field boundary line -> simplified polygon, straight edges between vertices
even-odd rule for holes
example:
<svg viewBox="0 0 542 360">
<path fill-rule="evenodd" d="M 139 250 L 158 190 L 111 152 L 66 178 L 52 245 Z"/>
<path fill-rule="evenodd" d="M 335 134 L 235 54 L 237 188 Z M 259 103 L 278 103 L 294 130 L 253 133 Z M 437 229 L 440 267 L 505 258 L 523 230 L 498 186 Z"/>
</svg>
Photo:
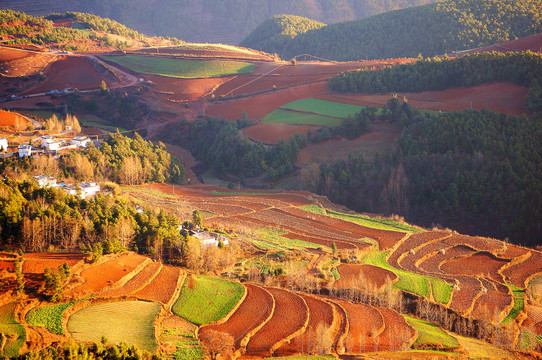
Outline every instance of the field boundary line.
<svg viewBox="0 0 542 360">
<path fill-rule="evenodd" d="M 240 348 L 234 353 L 234 357 L 238 357 L 246 353 L 246 348 L 251 338 L 268 323 L 271 319 L 273 317 L 276 305 L 276 301 L 273 295 L 266 289 L 264 287 L 258 286 L 254 284 L 249 285 L 259 288 L 265 292 L 271 297 L 272 301 L 272 305 L 270 313 L 268 317 L 260 324 L 251 331 L 246 334 L 240 341 Z"/>
<path fill-rule="evenodd" d="M 100 290 L 100 293 L 110 290 L 113 290 L 118 289 L 124 286 L 129 281 L 138 274 L 151 262 L 150 258 L 146 258 L 146 259 L 129 273 L 113 284 Z"/>
<path fill-rule="evenodd" d="M 509 283 L 510 283 L 510 279 L 504 274 L 504 270 L 505 271 L 512 267 L 520 264 L 524 262 L 529 259 L 532 255 L 532 251 L 527 251 L 526 253 L 514 258 L 508 263 L 502 266 L 498 271 L 498 273 L 502 275 L 504 280 Z"/>
<path fill-rule="evenodd" d="M 336 351 L 339 355 L 339 353 L 344 354 L 346 350 L 345 343 L 345 341 L 349 333 L 350 329 L 350 322 L 348 314 L 344 307 L 337 302 L 332 299 L 328 299 L 327 301 L 331 303 L 337 307 L 344 315 L 345 323 L 345 329 L 342 335 L 337 339 L 337 343 L 335 344 L 336 348 Z"/>
<path fill-rule="evenodd" d="M 239 300 L 235 305 L 225 316 L 218 320 L 200 325 L 197 331 L 199 332 L 200 329 L 205 327 L 222 324 L 229 320 L 229 319 L 237 310 L 245 299 L 247 295 L 248 292 L 245 286 L 239 283 L 237 283 L 243 287 L 243 294 Z M 236 283 L 238 282 L 233 282 Z"/>
<path fill-rule="evenodd" d="M 171 308 L 179 296 L 182 289 L 182 285 L 183 285 L 187 277 L 187 273 L 181 269 L 179 268 L 178 268 L 180 273 L 178 278 L 176 287 L 170 299 L 167 303 L 163 305 L 168 311 L 169 312 L 171 312 Z M 157 271 L 155 277 L 154 275 L 153 279 L 158 275 L 159 271 Z M 160 272 L 162 268 L 161 266 L 160 270 Z M 151 280 L 149 283 L 152 282 Z"/>
<path fill-rule="evenodd" d="M 416 247 L 408 249 L 410 250 L 402 253 L 397 260 L 397 264 L 399 265 L 400 269 L 401 270 L 409 272 L 412 272 L 405 268 L 401 265 L 401 261 L 406 257 L 410 255 L 410 251 L 414 251 L 413 257 L 420 250 L 426 246 L 438 242 L 443 241 L 452 236 L 453 235 L 449 234 L 446 236 L 437 238 L 424 243 Z M 440 268 L 440 263 L 439 265 L 439 270 Z M 443 243 L 443 245 L 445 244 L 447 243 Z"/>
</svg>

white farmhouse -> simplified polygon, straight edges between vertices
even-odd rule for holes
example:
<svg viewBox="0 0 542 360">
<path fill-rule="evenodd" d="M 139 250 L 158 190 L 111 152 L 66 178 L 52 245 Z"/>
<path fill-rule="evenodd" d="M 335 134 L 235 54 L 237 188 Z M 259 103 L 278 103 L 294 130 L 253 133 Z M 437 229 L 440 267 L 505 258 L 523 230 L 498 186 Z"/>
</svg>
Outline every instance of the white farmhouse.
<svg viewBox="0 0 542 360">
<path fill-rule="evenodd" d="M 38 175 L 40 176 L 35 176 L 34 179 L 38 184 L 41 187 L 58 187 L 56 179 L 53 177 L 49 177 L 45 175 Z"/>
<path fill-rule="evenodd" d="M 31 156 L 32 150 L 32 146 L 27 144 L 22 145 L 18 146 L 19 157 L 21 158 L 25 156 Z"/>
<path fill-rule="evenodd" d="M 79 186 L 81 189 L 81 198 L 85 199 L 85 198 L 89 197 L 93 197 L 101 191 L 100 186 L 94 182 L 84 182 L 79 184 Z"/>
<path fill-rule="evenodd" d="M 42 141 L 42 145 L 45 150 L 47 150 L 52 151 L 57 150 L 61 147 L 62 143 L 63 142 L 56 140 L 54 140 L 49 142 L 43 143 Z"/>
<path fill-rule="evenodd" d="M 87 137 L 86 137 L 80 136 L 82 137 L 77 137 L 73 138 L 70 140 L 71 144 L 78 146 L 76 147 L 80 147 L 84 148 L 88 146 L 91 142 L 91 140 Z"/>
<path fill-rule="evenodd" d="M 8 147 L 8 142 L 6 138 L 4 137 L 0 137 L 0 151 L 7 151 Z"/>
</svg>

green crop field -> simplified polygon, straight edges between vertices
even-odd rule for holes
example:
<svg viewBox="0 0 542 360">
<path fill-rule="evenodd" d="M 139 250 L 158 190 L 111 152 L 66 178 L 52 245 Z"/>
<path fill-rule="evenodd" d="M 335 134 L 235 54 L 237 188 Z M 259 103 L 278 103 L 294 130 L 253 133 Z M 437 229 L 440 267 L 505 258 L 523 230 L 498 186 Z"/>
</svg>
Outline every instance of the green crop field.
<svg viewBox="0 0 542 360">
<path fill-rule="evenodd" d="M 243 286 L 235 282 L 220 279 L 211 277 L 193 275 L 186 278 L 179 296 L 172 308 L 173 313 L 197 325 L 216 321 L 224 317 L 240 300 L 244 292 Z"/>
<path fill-rule="evenodd" d="M 72 302 L 70 303 L 60 304 L 40 307 L 32 309 L 27 315 L 26 318 L 27 322 L 31 325 L 38 326 L 43 326 L 52 333 L 60 335 L 64 335 L 64 330 L 62 324 L 62 318 L 65 311 L 76 302 Z"/>
<path fill-rule="evenodd" d="M 373 218 L 366 216 L 355 214 L 347 214 L 321 208 L 316 205 L 309 205 L 301 207 L 301 208 L 308 211 L 324 215 L 328 215 L 337 218 L 355 223 L 366 227 L 384 230 L 388 230 L 402 232 L 423 232 L 423 230 L 390 219 L 378 218 Z"/>
<path fill-rule="evenodd" d="M 348 117 L 350 115 L 355 115 L 364 107 L 351 104 L 347 104 L 338 102 L 323 100 L 312 98 L 308 98 L 295 101 L 282 106 L 281 109 L 288 109 L 307 112 L 315 113 L 326 116 L 344 118 Z"/>
<path fill-rule="evenodd" d="M 410 325 L 416 329 L 418 333 L 418 337 L 413 346 L 419 345 L 423 345 L 427 344 L 436 345 L 442 346 L 442 348 L 455 348 L 459 346 L 457 340 L 453 337 L 449 335 L 437 326 L 431 323 L 417 319 L 404 315 L 404 316 L 408 323 Z"/>
<path fill-rule="evenodd" d="M 26 336 L 25 328 L 15 320 L 14 314 L 16 303 L 14 302 L 0 307 L 0 333 L 2 333 L 9 336 L 4 347 L 4 355 L 8 357 L 14 357 L 19 355 L 18 352 L 24 343 Z"/>
<path fill-rule="evenodd" d="M 514 305 L 507 317 L 503 320 L 502 325 L 506 325 L 507 324 L 512 320 L 516 318 L 519 313 L 523 310 L 524 306 L 524 290 L 521 289 L 510 284 L 507 285 L 512 289 Z"/>
<path fill-rule="evenodd" d="M 280 109 L 278 109 L 266 115 L 263 119 L 263 123 L 284 123 L 302 125 L 311 125 L 332 126 L 336 126 L 340 125 L 342 120 L 335 118 L 322 115 L 299 112 Z"/>
<path fill-rule="evenodd" d="M 362 263 L 381 267 L 395 273 L 398 277 L 398 281 L 392 286 L 395 288 L 406 291 L 426 297 L 429 297 L 430 288 L 429 285 L 429 280 L 431 283 L 432 293 L 435 300 L 440 303 L 445 304 L 449 302 L 453 287 L 450 285 L 439 279 L 420 275 L 397 269 L 389 265 L 386 261 L 387 250 L 382 252 L 374 252 L 369 254 L 363 258 Z"/>
<path fill-rule="evenodd" d="M 169 77 L 184 78 L 199 78 L 218 77 L 222 76 L 254 72 L 255 64 L 247 62 L 220 60 L 187 60 L 147 56 L 137 56 L 128 55 L 124 56 L 102 56 L 106 60 L 111 61 L 128 68 L 136 72 L 144 74 L 160 75 Z"/>
<path fill-rule="evenodd" d="M 291 250 L 296 249 L 314 249 L 323 248 L 332 251 L 329 247 L 301 240 L 287 238 L 280 235 L 288 234 L 287 232 L 276 228 L 270 227 L 265 227 L 256 231 L 256 237 L 260 243 L 270 243 L 278 246 L 269 248 L 277 249 L 287 249 Z"/>
<path fill-rule="evenodd" d="M 67 326 L 70 333 L 76 340 L 88 342 L 100 342 L 103 335 L 111 343 L 117 343 L 124 342 L 130 345 L 135 345 L 144 350 L 153 351 L 157 349 L 157 344 L 154 334 L 154 330 L 153 323 L 161 309 L 160 303 L 139 301 L 127 301 L 125 302 L 120 302 L 92 305 L 81 310 L 75 313 L 69 318 Z"/>
</svg>

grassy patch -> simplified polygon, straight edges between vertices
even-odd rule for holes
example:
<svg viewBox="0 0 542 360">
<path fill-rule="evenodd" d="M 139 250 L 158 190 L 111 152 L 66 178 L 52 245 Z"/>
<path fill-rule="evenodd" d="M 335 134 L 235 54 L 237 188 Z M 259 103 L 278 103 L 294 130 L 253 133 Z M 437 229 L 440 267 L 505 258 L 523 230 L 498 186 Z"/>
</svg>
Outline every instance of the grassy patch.
<svg viewBox="0 0 542 360">
<path fill-rule="evenodd" d="M 490 344 L 480 340 L 461 336 L 455 335 L 458 342 L 462 349 L 464 349 L 465 353 L 469 355 L 469 358 L 492 359 L 515 359 L 516 357 L 513 353 Z"/>
<path fill-rule="evenodd" d="M 36 116 L 45 120 L 50 118 L 54 115 L 55 115 L 60 119 L 64 118 L 65 117 L 61 114 L 57 112 L 50 111 L 44 110 L 23 110 L 22 113 Z"/>
<path fill-rule="evenodd" d="M 515 319 L 518 314 L 523 310 L 524 304 L 524 290 L 521 289 L 510 284 L 506 284 L 512 289 L 513 293 L 513 297 L 514 305 L 507 317 L 503 320 L 502 325 L 504 325 L 508 324 L 511 320 Z"/>
<path fill-rule="evenodd" d="M 333 267 L 331 270 L 331 272 L 335 280 L 339 280 L 340 278 L 340 274 L 337 268 L 338 267 Z"/>
<path fill-rule="evenodd" d="M 240 300 L 244 292 L 244 288 L 238 283 L 211 277 L 193 275 L 186 279 L 179 296 L 175 302 L 172 308 L 173 313 L 197 325 L 216 321 L 224 317 Z"/>
<path fill-rule="evenodd" d="M 439 302 L 445 304 L 449 302 L 450 296 L 453 288 L 452 285 L 448 284 L 437 278 L 427 277 L 397 269 L 389 265 L 386 261 L 386 256 L 389 251 L 382 252 L 376 252 L 368 254 L 362 261 L 366 264 L 378 266 L 391 271 L 398 276 L 398 281 L 392 287 L 426 297 L 429 297 L 430 288 L 429 287 L 429 281 L 431 281 L 434 299 Z"/>
<path fill-rule="evenodd" d="M 290 109 L 315 113 L 326 116 L 345 118 L 350 115 L 354 115 L 363 109 L 365 106 L 360 106 L 331 101 L 323 100 L 312 98 L 308 98 L 295 101 L 282 106 L 281 109 Z"/>
<path fill-rule="evenodd" d="M 133 301 L 120 302 L 92 305 L 73 314 L 69 319 L 67 326 L 70 333 L 76 340 L 88 342 L 100 342 L 102 335 L 106 337 L 109 343 L 117 343 L 124 342 L 130 345 L 135 345 L 144 350 L 153 351 L 157 349 L 157 343 L 155 339 L 153 323 L 160 311 L 161 305 L 155 302 Z"/>
<path fill-rule="evenodd" d="M 404 315 L 407 322 L 418 331 L 418 337 L 415 342 L 413 346 L 420 345 L 433 345 L 438 346 L 443 349 L 446 348 L 455 348 L 459 346 L 459 345 L 456 339 L 446 333 L 440 328 L 438 326 L 428 322 L 417 319 Z"/>
<path fill-rule="evenodd" d="M 44 326 L 49 332 L 60 335 L 64 335 L 64 330 L 62 324 L 62 318 L 65 311 L 71 306 L 75 304 L 75 301 L 74 302 L 62 304 L 46 306 L 32 309 L 27 315 L 26 319 L 29 324 L 36 326 Z"/>
<path fill-rule="evenodd" d="M 322 245 L 300 240 L 292 239 L 280 236 L 288 233 L 287 232 L 276 228 L 270 227 L 265 227 L 256 231 L 256 236 L 260 241 L 262 240 L 267 243 L 276 244 L 279 246 L 275 249 L 289 250 L 298 249 L 316 249 L 321 248 L 326 249 L 332 251 L 329 247 Z"/>
<path fill-rule="evenodd" d="M 199 78 L 218 77 L 228 75 L 254 72 L 255 64 L 247 62 L 220 60 L 184 60 L 168 58 L 147 56 L 137 56 L 128 55 L 124 56 L 102 56 L 106 60 L 111 61 L 140 73 L 158 75 L 181 78 Z"/>
<path fill-rule="evenodd" d="M 401 223 L 394 220 L 381 218 L 372 218 L 367 216 L 356 214 L 347 214 L 321 208 L 315 205 L 309 205 L 301 207 L 301 208 L 307 211 L 314 212 L 320 214 L 326 215 L 355 223 L 367 227 L 377 229 L 404 232 L 423 232 L 423 230 L 410 226 L 410 225 Z"/>
<path fill-rule="evenodd" d="M 162 199 L 175 199 L 178 197 L 175 195 L 171 194 L 145 186 L 124 186 L 120 188 L 123 191 L 129 192 L 131 193 L 142 194 Z"/>
<path fill-rule="evenodd" d="M 4 354 L 8 357 L 14 357 L 19 355 L 19 350 L 24 343 L 26 336 L 25 327 L 15 320 L 14 314 L 16 303 L 13 302 L 0 307 L 0 332 L 8 336 L 4 349 Z"/>
<path fill-rule="evenodd" d="M 332 126 L 339 126 L 343 119 L 339 119 L 322 115 L 305 113 L 280 109 L 278 109 L 266 115 L 263 119 L 263 123 L 282 123 L 302 125 L 309 125 Z"/>
</svg>

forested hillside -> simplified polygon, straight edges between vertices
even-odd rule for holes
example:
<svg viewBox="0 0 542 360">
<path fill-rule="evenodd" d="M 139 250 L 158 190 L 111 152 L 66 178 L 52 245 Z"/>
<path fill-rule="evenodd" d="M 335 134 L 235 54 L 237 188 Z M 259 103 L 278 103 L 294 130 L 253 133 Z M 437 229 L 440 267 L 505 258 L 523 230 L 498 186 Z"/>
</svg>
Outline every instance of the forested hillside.
<svg viewBox="0 0 542 360">
<path fill-rule="evenodd" d="M 305 33 L 294 38 L 279 54 L 286 58 L 290 58 L 298 54 L 306 53 L 325 58 L 336 60 L 380 59 L 402 57 L 430 56 L 458 50 L 470 49 L 514 39 L 536 33 L 542 32 L 542 0 L 447 0 L 432 4 L 385 13 L 362 20 L 329 25 L 318 30 Z"/>
<path fill-rule="evenodd" d="M 410 221 L 426 226 L 437 223 L 468 233 L 505 238 L 524 244 L 537 245 L 542 237 L 540 226 L 542 215 L 542 174 L 540 164 L 542 160 L 541 127 L 542 92 L 540 85 L 542 70 L 542 55 L 528 52 L 520 54 L 485 53 L 453 60 L 445 59 L 421 60 L 412 65 L 403 65 L 376 72 L 364 71 L 341 75 L 329 81 L 331 88 L 337 91 L 383 92 L 388 91 L 420 91 L 478 84 L 496 81 L 507 81 L 530 87 L 526 105 L 531 114 L 519 117 L 484 111 L 469 110 L 453 113 L 415 113 L 406 102 L 401 105 L 399 99 L 391 98 L 387 107 L 403 130 L 395 149 L 389 153 L 371 160 L 352 156 L 348 160 L 321 166 L 319 170 L 320 180 L 316 191 L 329 196 L 332 201 L 340 202 L 358 210 L 403 214 Z"/>
<path fill-rule="evenodd" d="M 290 15 L 278 15 L 258 26 L 247 38 L 240 43 L 241 46 L 256 49 L 265 49 L 265 51 L 272 54 L 281 51 L 288 43 L 291 39 L 298 35 L 311 30 L 319 29 L 326 24 L 319 22 L 307 18 Z"/>
<path fill-rule="evenodd" d="M 113 19 L 146 34 L 177 37 L 187 41 L 238 43 L 261 23 L 277 14 L 290 14 L 306 17 L 327 23 L 332 23 L 359 19 L 390 10 L 434 2 L 436 0 L 339 0 L 335 1 L 321 0 L 209 0 L 100 0 L 93 1 L 77 0 L 33 0 L 29 1 L 5 0 L 0 3 L 0 8 L 7 8 L 26 12 L 33 15 L 44 15 L 53 12 L 77 11 L 90 13 Z"/>
</svg>

